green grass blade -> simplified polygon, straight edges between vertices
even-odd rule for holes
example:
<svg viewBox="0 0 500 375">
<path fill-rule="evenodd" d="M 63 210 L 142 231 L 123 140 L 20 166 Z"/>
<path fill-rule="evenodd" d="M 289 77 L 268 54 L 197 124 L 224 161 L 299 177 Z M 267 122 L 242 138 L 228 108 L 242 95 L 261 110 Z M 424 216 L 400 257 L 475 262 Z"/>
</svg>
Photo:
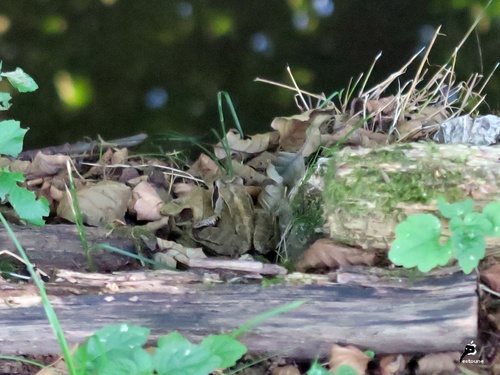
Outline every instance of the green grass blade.
<svg viewBox="0 0 500 375">
<path fill-rule="evenodd" d="M 222 98 L 224 97 L 232 115 L 236 127 L 242 139 L 245 137 L 243 130 L 241 126 L 233 104 L 231 99 L 228 93 L 224 91 L 219 91 L 217 95 L 219 113 L 222 130 L 224 135 L 226 134 L 226 130 L 224 121 L 224 117 L 222 103 Z"/>
<path fill-rule="evenodd" d="M 258 324 L 264 320 L 285 312 L 296 308 L 308 301 L 306 300 L 298 300 L 286 305 L 280 307 L 271 311 L 261 314 L 243 325 L 235 331 L 228 336 L 234 339 L 246 331 L 251 327 Z"/>
</svg>

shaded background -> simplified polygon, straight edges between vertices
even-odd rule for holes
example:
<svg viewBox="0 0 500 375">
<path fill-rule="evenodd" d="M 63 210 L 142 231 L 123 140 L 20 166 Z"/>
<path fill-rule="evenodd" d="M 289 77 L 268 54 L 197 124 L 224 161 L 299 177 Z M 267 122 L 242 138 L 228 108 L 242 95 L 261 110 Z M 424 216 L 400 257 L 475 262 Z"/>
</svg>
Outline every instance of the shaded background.
<svg viewBox="0 0 500 375">
<path fill-rule="evenodd" d="M 0 57 L 5 72 L 20 67 L 33 77 L 40 87 L 35 93 L 14 96 L 12 108 L 0 116 L 20 120 L 23 127 L 30 127 L 25 139 L 25 149 L 76 141 L 86 136 L 110 139 L 147 131 L 156 142 L 161 134 L 210 135 L 210 128 L 219 128 L 216 96 L 219 90 L 229 91 L 244 129 L 250 133 L 268 130 L 273 117 L 298 113 L 291 91 L 254 81 L 258 77 L 291 84 L 285 66 L 289 64 L 300 88 L 312 92 L 329 94 L 346 86 L 350 77 L 367 71 L 377 53 L 384 52 L 369 80 L 373 85 L 400 68 L 417 50 L 428 43 L 438 25 L 447 36 L 439 39 L 431 54 L 431 63 L 444 64 L 486 2 L 479 0 L 270 0 L 266 1 L 204 0 L 64 0 L 0 0 Z M 456 68 L 459 79 L 465 79 L 473 72 L 489 73 L 500 57 L 500 0 L 494 0 L 477 29 L 461 50 Z M 487 87 L 489 108 L 483 108 L 483 112 L 499 111 L 500 105 L 500 78 L 497 72 Z M 159 142 L 165 148 L 178 147 L 177 144 Z M 5 82 L 0 82 L 0 89 L 7 89 Z M 410 67 L 409 74 L 417 67 Z"/>
</svg>

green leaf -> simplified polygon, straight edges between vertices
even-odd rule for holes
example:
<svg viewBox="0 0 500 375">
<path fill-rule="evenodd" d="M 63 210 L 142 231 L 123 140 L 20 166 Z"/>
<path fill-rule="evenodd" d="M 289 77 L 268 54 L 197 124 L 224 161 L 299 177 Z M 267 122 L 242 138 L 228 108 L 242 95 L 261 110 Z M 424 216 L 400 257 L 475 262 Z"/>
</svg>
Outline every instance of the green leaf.
<svg viewBox="0 0 500 375">
<path fill-rule="evenodd" d="M 478 265 L 480 260 L 485 257 L 485 250 L 486 246 L 485 235 L 490 234 L 493 230 L 493 224 L 489 221 L 485 215 L 474 212 L 465 215 L 463 219 L 456 217 L 450 220 L 450 228 L 453 232 L 451 237 L 451 241 L 454 249 L 453 255 L 457 259 L 459 264 L 465 273 L 468 274 Z"/>
<path fill-rule="evenodd" d="M 450 219 L 457 216 L 461 216 L 473 212 L 473 200 L 470 198 L 466 200 L 461 202 L 457 202 L 450 204 L 444 201 L 443 197 L 438 197 L 438 208 L 443 217 Z"/>
<path fill-rule="evenodd" d="M 38 86 L 32 78 L 19 67 L 15 71 L 9 72 L 1 73 L 1 76 L 5 77 L 8 79 L 12 86 L 16 88 L 20 92 L 31 92 L 37 90 Z"/>
<path fill-rule="evenodd" d="M 214 355 L 220 357 L 222 361 L 219 368 L 225 369 L 234 366 L 239 359 L 247 352 L 247 348 L 242 344 L 238 341 L 228 336 L 224 335 L 212 335 L 205 338 L 200 344 L 200 346 L 210 351 Z"/>
<path fill-rule="evenodd" d="M 340 365 L 335 373 L 335 375 L 358 375 L 358 373 L 355 369 L 350 366 L 345 365 Z"/>
<path fill-rule="evenodd" d="M 136 358 L 143 360 L 143 354 L 137 354 L 136 351 L 143 351 L 142 347 L 147 341 L 150 330 L 142 327 L 125 324 L 112 325 L 107 326 L 98 331 L 86 341 L 84 345 L 79 347 L 74 355 L 74 361 L 78 368 L 89 371 L 106 367 L 108 362 L 113 362 L 121 358 Z"/>
<path fill-rule="evenodd" d="M 43 225 L 45 222 L 43 218 L 49 215 L 50 211 L 49 204 L 45 196 L 37 200 L 35 193 L 21 187 L 16 183 L 25 181 L 22 172 L 11 172 L 6 169 L 0 169 L 0 199 L 3 200 L 8 196 L 8 200 L 15 210 L 21 219 L 25 220 L 35 225 Z"/>
<path fill-rule="evenodd" d="M 9 109 L 11 107 L 11 103 L 8 102 L 12 99 L 10 98 L 12 98 L 10 94 L 6 92 L 0 92 L 0 111 Z"/>
<path fill-rule="evenodd" d="M 325 368 L 319 364 L 317 360 L 315 360 L 311 366 L 307 373 L 307 375 L 330 375 L 331 373 Z"/>
<path fill-rule="evenodd" d="M 493 202 L 489 204 L 483 209 L 483 214 L 486 218 L 492 225 L 492 232 L 489 234 L 496 237 L 500 237 L 500 202 Z"/>
<path fill-rule="evenodd" d="M 154 363 L 158 375 L 207 375 L 219 367 L 222 361 L 220 357 L 213 355 L 208 349 L 191 343 L 176 331 L 167 336 L 161 337 L 158 341 L 158 348 L 155 349 Z"/>
<path fill-rule="evenodd" d="M 467 233 L 461 230 L 458 230 L 453 233 L 451 238 L 454 248 L 453 256 L 457 259 L 460 266 L 465 274 L 469 274 L 474 268 L 478 266 L 480 260 L 484 258 L 486 245 L 484 236 L 475 236 Z"/>
<path fill-rule="evenodd" d="M 23 144 L 23 139 L 28 129 L 24 129 L 20 128 L 20 122 L 13 120 L 5 120 L 0 122 L 0 154 L 8 155 L 10 156 L 17 157 L 22 150 Z"/>
<path fill-rule="evenodd" d="M 447 264 L 451 255 L 451 247 L 449 243 L 442 245 L 439 242 L 441 234 L 441 224 L 438 218 L 431 214 L 420 214 L 408 216 L 409 217 L 395 228 L 396 238 L 392 244 L 388 256 L 390 261 L 397 265 L 401 265 L 407 268 L 411 268 L 417 266 L 420 271 L 427 272 L 439 265 L 443 266 Z"/>
</svg>

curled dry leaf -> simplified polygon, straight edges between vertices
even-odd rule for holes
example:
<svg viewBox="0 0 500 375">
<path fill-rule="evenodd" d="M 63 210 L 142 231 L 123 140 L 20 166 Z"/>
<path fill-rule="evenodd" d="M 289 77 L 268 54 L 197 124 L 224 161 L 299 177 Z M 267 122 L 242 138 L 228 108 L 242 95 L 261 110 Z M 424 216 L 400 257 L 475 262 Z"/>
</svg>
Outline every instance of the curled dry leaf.
<svg viewBox="0 0 500 375">
<path fill-rule="evenodd" d="M 498 293 L 500 293 L 500 264 L 497 264 L 481 272 L 481 276 L 483 276 L 487 281 L 491 289 L 497 292 Z"/>
<path fill-rule="evenodd" d="M 61 170 L 66 168 L 66 162 L 71 160 L 69 156 L 63 155 L 46 155 L 40 152 L 38 152 L 30 166 L 25 171 L 26 176 L 30 179 L 40 177 L 48 176 L 57 174 Z"/>
<path fill-rule="evenodd" d="M 301 375 L 301 373 L 297 367 L 291 365 L 287 365 L 285 366 L 273 368 L 272 375 Z"/>
<path fill-rule="evenodd" d="M 461 353 L 457 352 L 450 352 L 446 353 L 435 353 L 429 354 L 425 356 L 418 361 L 419 374 L 423 375 L 442 374 L 454 374 L 458 373 L 457 364 L 460 358 Z"/>
<path fill-rule="evenodd" d="M 178 216 L 182 213 L 184 213 L 186 217 L 181 219 L 192 220 L 193 222 L 197 222 L 208 216 L 213 212 L 211 200 L 212 200 L 212 193 L 209 191 L 199 186 L 195 186 L 194 188 L 178 198 L 167 203 L 162 207 L 160 211 L 162 215 Z"/>
<path fill-rule="evenodd" d="M 241 177 L 244 181 L 246 185 L 259 185 L 263 183 L 267 177 L 263 174 L 258 172 L 252 168 L 245 164 L 240 163 L 232 159 L 233 170 L 236 176 Z"/>
<path fill-rule="evenodd" d="M 162 251 L 162 253 L 155 253 L 155 261 L 166 265 L 170 267 L 176 267 L 177 263 L 180 263 L 189 266 L 189 259 L 203 259 L 207 257 L 201 248 L 189 248 L 175 242 L 171 241 L 165 240 L 158 238 L 157 241 L 158 246 Z"/>
<path fill-rule="evenodd" d="M 305 252 L 302 259 L 297 263 L 296 268 L 298 271 L 303 272 L 310 269 L 336 268 L 340 266 L 355 265 L 374 265 L 377 256 L 372 252 L 368 252 L 355 248 L 339 245 L 328 239 L 319 239 L 308 248 Z"/>
<path fill-rule="evenodd" d="M 344 347 L 334 344 L 332 348 L 329 362 L 330 370 L 336 372 L 341 365 L 348 366 L 353 368 L 358 375 L 364 375 L 371 358 L 367 356 L 364 352 L 353 346 L 348 346 Z"/>
<path fill-rule="evenodd" d="M 333 114 L 331 110 L 327 110 L 313 109 L 291 117 L 278 117 L 273 120 L 271 127 L 279 132 L 280 136 L 280 148 L 285 151 L 290 152 L 295 152 L 300 150 L 303 146 L 307 139 L 307 131 L 309 127 L 318 128 L 326 122 L 331 121 Z M 313 152 L 314 146 L 317 142 L 317 132 L 311 131 L 309 136 L 313 137 L 309 141 L 308 149 L 309 155 Z"/>
<path fill-rule="evenodd" d="M 198 158 L 195 163 L 193 163 L 187 173 L 191 174 L 191 175 L 200 177 L 202 179 L 207 183 L 216 180 L 220 174 L 219 172 L 219 168 L 215 162 L 208 156 L 202 152 Z"/>
<path fill-rule="evenodd" d="M 256 154 L 266 150 L 269 146 L 271 133 L 258 134 L 251 136 L 246 136 L 243 140 L 237 130 L 231 129 L 226 135 L 226 141 L 232 155 L 236 153 L 243 153 L 249 155 Z M 214 146 L 214 151 L 215 155 L 218 159 L 222 159 L 226 158 L 226 151 L 223 145 L 220 142 Z"/>
<path fill-rule="evenodd" d="M 116 220 L 123 220 L 130 199 L 132 195 L 131 189 L 125 185 L 114 181 L 102 181 L 94 185 L 85 187 L 77 191 L 77 196 L 79 203 L 80 209 L 84 223 L 95 226 L 101 226 L 112 222 Z M 64 197 L 59 204 L 57 211 L 58 216 L 74 223 L 74 217 L 71 200 L 66 191 Z"/>
<path fill-rule="evenodd" d="M 131 202 L 130 200 L 129 208 L 136 212 L 138 220 L 142 220 L 155 221 L 161 218 L 160 210 L 162 206 L 163 202 L 154 188 L 148 183 L 143 181 L 138 184 L 133 190 L 133 196 Z"/>
<path fill-rule="evenodd" d="M 405 368 L 406 364 L 405 358 L 401 355 L 395 356 L 394 354 L 389 356 L 384 356 L 380 361 L 380 367 L 383 375 L 397 375 L 403 373 Z"/>
<path fill-rule="evenodd" d="M 124 164 L 127 162 L 128 156 L 128 149 L 126 148 L 122 148 L 117 150 L 112 154 L 112 156 L 111 160 L 112 164 Z"/>
</svg>

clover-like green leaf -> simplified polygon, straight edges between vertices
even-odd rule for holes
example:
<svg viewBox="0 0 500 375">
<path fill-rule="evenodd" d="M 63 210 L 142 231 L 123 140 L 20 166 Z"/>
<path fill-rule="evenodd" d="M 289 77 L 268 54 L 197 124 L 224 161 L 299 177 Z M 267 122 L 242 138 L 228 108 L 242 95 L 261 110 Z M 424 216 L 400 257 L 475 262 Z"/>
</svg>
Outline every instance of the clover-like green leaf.
<svg viewBox="0 0 500 375">
<path fill-rule="evenodd" d="M 26 73 L 22 69 L 18 67 L 15 71 L 9 72 L 0 73 L 2 77 L 6 77 L 13 87 L 14 87 L 20 92 L 31 92 L 37 90 L 38 86 L 34 80 Z"/>
<path fill-rule="evenodd" d="M 17 182 L 24 182 L 24 178 L 22 172 L 11 172 L 6 169 L 0 169 L 0 200 L 3 200 L 7 198 L 21 219 L 25 220 L 35 225 L 43 225 L 45 222 L 43 218 L 49 215 L 50 210 L 48 200 L 44 197 L 37 200 L 35 193 L 19 186 Z"/>
<path fill-rule="evenodd" d="M 500 202 L 490 202 L 483 210 L 483 214 L 486 218 L 492 225 L 492 231 L 490 235 L 497 237 L 499 237 L 500 235 Z"/>
<path fill-rule="evenodd" d="M 10 94 L 6 92 L 0 92 L 0 111 L 6 110 L 10 108 L 11 107 L 11 103 L 9 102 L 11 99 L 12 98 Z"/>
<path fill-rule="evenodd" d="M 226 335 L 212 335 L 205 338 L 200 344 L 200 346 L 206 348 L 213 354 L 221 358 L 222 360 L 219 368 L 225 369 L 234 366 L 239 359 L 247 352 L 247 348 L 242 344 L 238 341 Z"/>
<path fill-rule="evenodd" d="M 441 229 L 441 224 L 438 218 L 431 214 L 419 214 L 407 216 L 409 217 L 395 228 L 396 237 L 391 246 L 388 256 L 390 261 L 397 265 L 401 265 L 407 268 L 411 268 L 417 266 L 420 271 L 427 272 L 438 265 L 442 266 L 447 264 L 451 255 L 451 245 L 449 242 L 444 245 L 440 245 Z"/>
<path fill-rule="evenodd" d="M 20 128 L 20 122 L 13 120 L 5 120 L 0 122 L 0 154 L 8 155 L 10 156 L 17 157 L 22 150 L 23 144 L 23 139 L 28 129 Z"/>
<path fill-rule="evenodd" d="M 465 274 L 469 274 L 474 268 L 478 266 L 479 262 L 485 255 L 486 242 L 484 236 L 479 236 L 472 232 L 467 233 L 465 230 L 457 230 L 452 233 L 451 239 L 453 246 L 453 256 L 457 259 L 460 266 Z"/>
<path fill-rule="evenodd" d="M 211 353 L 207 348 L 196 345 L 190 342 L 177 332 L 174 332 L 166 336 L 159 338 L 158 343 L 158 347 L 155 351 L 154 360 L 155 368 L 158 375 L 185 375 L 208 374 L 218 368 L 222 362 L 221 358 Z"/>
<path fill-rule="evenodd" d="M 442 216 L 446 218 L 450 219 L 457 216 L 461 216 L 473 212 L 473 200 L 469 198 L 469 199 L 461 202 L 457 202 L 450 204 L 445 201 L 442 197 L 438 197 L 438 208 Z"/>
</svg>

